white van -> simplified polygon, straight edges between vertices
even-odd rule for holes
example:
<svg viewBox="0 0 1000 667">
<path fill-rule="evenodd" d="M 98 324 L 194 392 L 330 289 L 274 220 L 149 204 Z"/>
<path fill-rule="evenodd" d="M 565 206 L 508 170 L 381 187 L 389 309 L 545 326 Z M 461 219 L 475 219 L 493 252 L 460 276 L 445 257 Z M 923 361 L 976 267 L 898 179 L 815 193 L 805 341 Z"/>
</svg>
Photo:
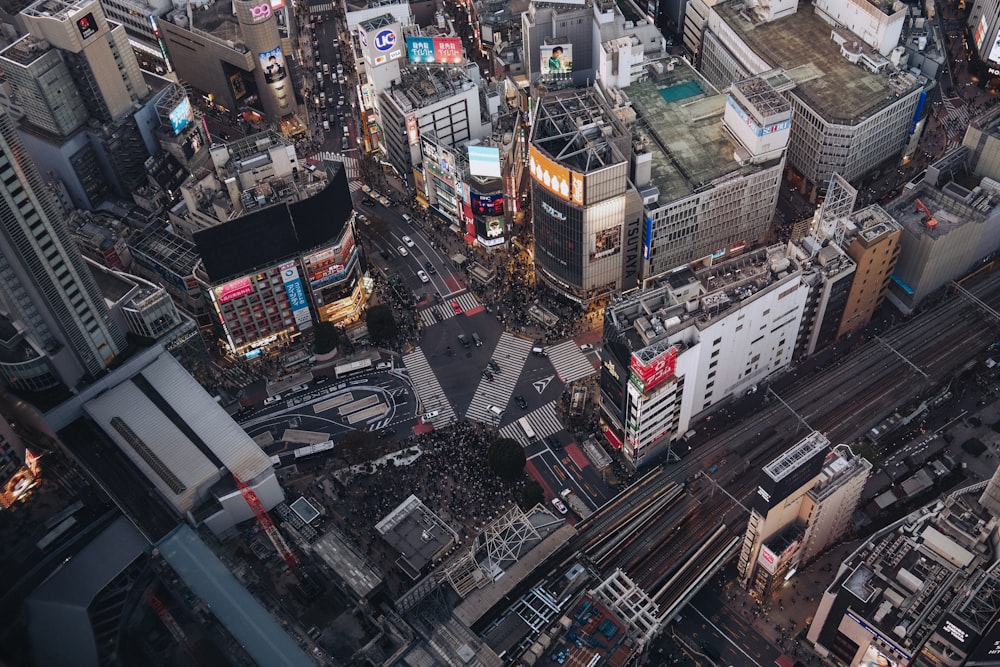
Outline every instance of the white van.
<svg viewBox="0 0 1000 667">
<path fill-rule="evenodd" d="M 406 213 L 405 212 L 402 216 L 404 220 L 408 223 L 412 223 L 412 216 Z"/>
<path fill-rule="evenodd" d="M 504 410 L 496 405 L 490 405 L 488 408 L 489 412 L 490 412 L 498 417 L 502 416 Z"/>
<path fill-rule="evenodd" d="M 324 120 L 323 123 L 323 127 L 324 131 L 329 131 L 330 129 L 330 124 L 328 120 Z"/>
<path fill-rule="evenodd" d="M 534 346 L 536 347 L 532 347 L 531 352 L 534 356 L 546 357 L 547 355 L 545 351 L 542 347 Z"/>
<path fill-rule="evenodd" d="M 323 65 L 323 73 L 325 74 L 329 74 L 330 71 L 329 64 L 325 63 Z"/>
</svg>

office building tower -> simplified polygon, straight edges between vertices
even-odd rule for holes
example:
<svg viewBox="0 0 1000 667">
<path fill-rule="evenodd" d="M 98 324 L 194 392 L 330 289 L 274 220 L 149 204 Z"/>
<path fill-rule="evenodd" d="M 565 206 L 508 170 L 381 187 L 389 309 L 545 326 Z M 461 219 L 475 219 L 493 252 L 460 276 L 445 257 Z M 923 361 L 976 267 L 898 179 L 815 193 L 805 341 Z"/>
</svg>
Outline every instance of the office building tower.
<svg viewBox="0 0 1000 667">
<path fill-rule="evenodd" d="M 14 388 L 40 390 L 63 384 L 72 388 L 83 378 L 96 376 L 103 372 L 125 346 L 125 335 L 113 322 L 96 283 L 66 228 L 54 197 L 45 185 L 19 139 L 12 122 L 5 113 L 0 113 L 0 195 L 4 214 L 0 229 L 0 298 L 4 319 L 0 344 L 0 375 Z"/>
<path fill-rule="evenodd" d="M 544 96 L 539 101 L 530 137 L 529 162 L 531 177 L 536 272 L 537 278 L 570 300 L 586 305 L 607 297 L 610 293 L 635 288 L 639 275 L 639 263 L 641 203 L 638 192 L 629 184 L 632 135 L 594 87 L 568 90 Z"/>
</svg>

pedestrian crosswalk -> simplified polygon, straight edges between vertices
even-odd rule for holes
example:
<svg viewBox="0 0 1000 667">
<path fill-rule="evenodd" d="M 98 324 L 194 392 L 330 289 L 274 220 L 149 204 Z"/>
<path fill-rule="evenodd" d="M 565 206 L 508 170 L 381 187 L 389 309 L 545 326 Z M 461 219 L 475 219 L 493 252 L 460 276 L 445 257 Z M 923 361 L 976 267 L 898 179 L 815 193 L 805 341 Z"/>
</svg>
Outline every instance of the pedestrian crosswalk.
<svg viewBox="0 0 1000 667">
<path fill-rule="evenodd" d="M 590 376 L 596 373 L 593 364 L 587 356 L 583 354 L 574 340 L 571 339 L 546 348 L 546 352 L 562 383 L 567 385 Z"/>
<path fill-rule="evenodd" d="M 552 401 L 524 416 L 537 438 L 548 437 L 565 429 L 556 411 L 556 401 Z M 516 420 L 499 429 L 499 436 L 513 439 L 525 447 L 530 444 L 524 431 Z"/>
<path fill-rule="evenodd" d="M 941 121 L 950 137 L 959 134 L 964 134 L 965 128 L 968 126 L 970 118 L 969 107 L 959 98 L 945 98 L 942 100 L 946 115 Z"/>
<path fill-rule="evenodd" d="M 424 326 L 430 326 L 440 321 L 443 321 L 456 315 L 450 301 L 457 301 L 463 313 L 476 309 L 481 305 L 477 298 L 473 293 L 467 291 L 454 296 L 446 296 L 442 303 L 435 303 L 425 308 L 419 312 L 421 320 Z"/>
<path fill-rule="evenodd" d="M 334 11 L 334 5 L 331 3 L 324 3 L 326 4 L 310 5 L 309 10 L 311 14 L 321 14 Z"/>
<path fill-rule="evenodd" d="M 494 374 L 493 381 L 483 377 L 466 411 L 466 419 L 486 424 L 495 425 L 502 419 L 488 409 L 494 405 L 504 411 L 510 401 L 516 384 L 532 346 L 531 342 L 515 336 L 508 332 L 503 332 L 490 358 L 500 367 L 500 372 Z"/>
<path fill-rule="evenodd" d="M 438 428 L 452 424 L 456 421 L 456 416 L 424 354 L 421 349 L 417 349 L 403 356 L 402 360 L 421 407 L 421 414 L 437 413 L 432 417 L 426 420 Z"/>
<path fill-rule="evenodd" d="M 316 161 L 326 160 L 335 161 L 343 163 L 346 171 L 349 181 L 357 181 L 360 176 L 359 162 L 357 158 L 344 154 L 328 151 L 322 151 L 313 156 Z M 361 185 L 358 185 L 359 190 Z"/>
</svg>

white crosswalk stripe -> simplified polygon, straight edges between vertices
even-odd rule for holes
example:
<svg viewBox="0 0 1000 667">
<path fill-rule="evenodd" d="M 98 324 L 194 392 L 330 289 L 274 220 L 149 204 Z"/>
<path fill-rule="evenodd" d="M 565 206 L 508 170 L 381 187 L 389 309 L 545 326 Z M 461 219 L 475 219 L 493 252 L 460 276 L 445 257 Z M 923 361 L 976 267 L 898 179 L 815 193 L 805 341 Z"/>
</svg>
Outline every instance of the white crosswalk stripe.
<svg viewBox="0 0 1000 667">
<path fill-rule="evenodd" d="M 572 339 L 547 348 L 546 350 L 549 359 L 553 365 L 562 382 L 567 385 L 596 373 L 591 361 L 580 350 L 577 344 Z"/>
<path fill-rule="evenodd" d="M 319 14 L 333 11 L 334 6 L 331 2 L 326 4 L 312 5 L 309 8 L 310 13 L 315 14 Z"/>
<path fill-rule="evenodd" d="M 529 413 L 525 417 L 537 437 L 542 438 L 553 435 L 565 429 L 556 412 L 556 401 L 552 401 Z M 502 437 L 513 439 L 526 447 L 529 443 L 527 437 L 519 424 L 515 421 L 501 428 L 498 433 Z"/>
<path fill-rule="evenodd" d="M 402 361 L 406 368 L 411 383 L 420 403 L 423 415 L 435 411 L 439 413 L 429 420 L 437 429 L 456 422 L 456 415 L 452 406 L 448 401 L 422 350 L 418 347 L 416 350 L 403 356 Z"/>
<path fill-rule="evenodd" d="M 476 296 L 470 292 L 464 292 L 456 296 L 444 297 L 443 303 L 436 303 L 427 307 L 420 311 L 420 316 L 424 326 L 429 326 L 434 324 L 439 321 L 444 321 L 456 315 L 451 305 L 451 300 L 457 300 L 463 312 L 477 308 L 481 305 Z M 435 312 L 439 314 L 439 318 L 434 317 Z"/>
<path fill-rule="evenodd" d="M 466 419 L 486 424 L 494 424 L 498 421 L 496 415 L 488 410 L 492 404 L 506 410 L 525 362 L 530 353 L 532 342 L 515 336 L 507 332 L 503 332 L 491 357 L 500 367 L 501 371 L 495 374 L 492 382 L 483 377 L 466 411 Z"/>
<path fill-rule="evenodd" d="M 360 177 L 360 170 L 358 164 L 358 159 L 344 154 L 327 151 L 322 151 L 311 157 L 317 161 L 324 160 L 329 160 L 343 163 L 349 180 L 354 181 Z"/>
</svg>

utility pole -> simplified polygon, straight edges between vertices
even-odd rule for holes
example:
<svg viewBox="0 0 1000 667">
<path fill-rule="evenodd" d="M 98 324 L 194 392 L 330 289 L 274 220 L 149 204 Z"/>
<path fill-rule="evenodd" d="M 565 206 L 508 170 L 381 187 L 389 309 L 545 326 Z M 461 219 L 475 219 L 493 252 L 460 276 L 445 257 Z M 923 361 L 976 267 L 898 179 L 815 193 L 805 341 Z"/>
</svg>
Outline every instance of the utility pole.
<svg viewBox="0 0 1000 667">
<path fill-rule="evenodd" d="M 809 431 L 814 430 L 802 416 L 798 413 L 786 402 L 769 386 L 766 391 L 779 401 L 798 421 L 795 432 L 795 434 L 798 434 L 800 427 L 804 425 Z"/>
<path fill-rule="evenodd" d="M 929 378 L 925 372 L 914 364 L 905 356 L 877 335 L 875 334 L 874 339 L 891 351 L 908 365 L 915 371 L 922 376 L 923 380 L 920 393 L 922 394 L 925 389 Z"/>
</svg>

